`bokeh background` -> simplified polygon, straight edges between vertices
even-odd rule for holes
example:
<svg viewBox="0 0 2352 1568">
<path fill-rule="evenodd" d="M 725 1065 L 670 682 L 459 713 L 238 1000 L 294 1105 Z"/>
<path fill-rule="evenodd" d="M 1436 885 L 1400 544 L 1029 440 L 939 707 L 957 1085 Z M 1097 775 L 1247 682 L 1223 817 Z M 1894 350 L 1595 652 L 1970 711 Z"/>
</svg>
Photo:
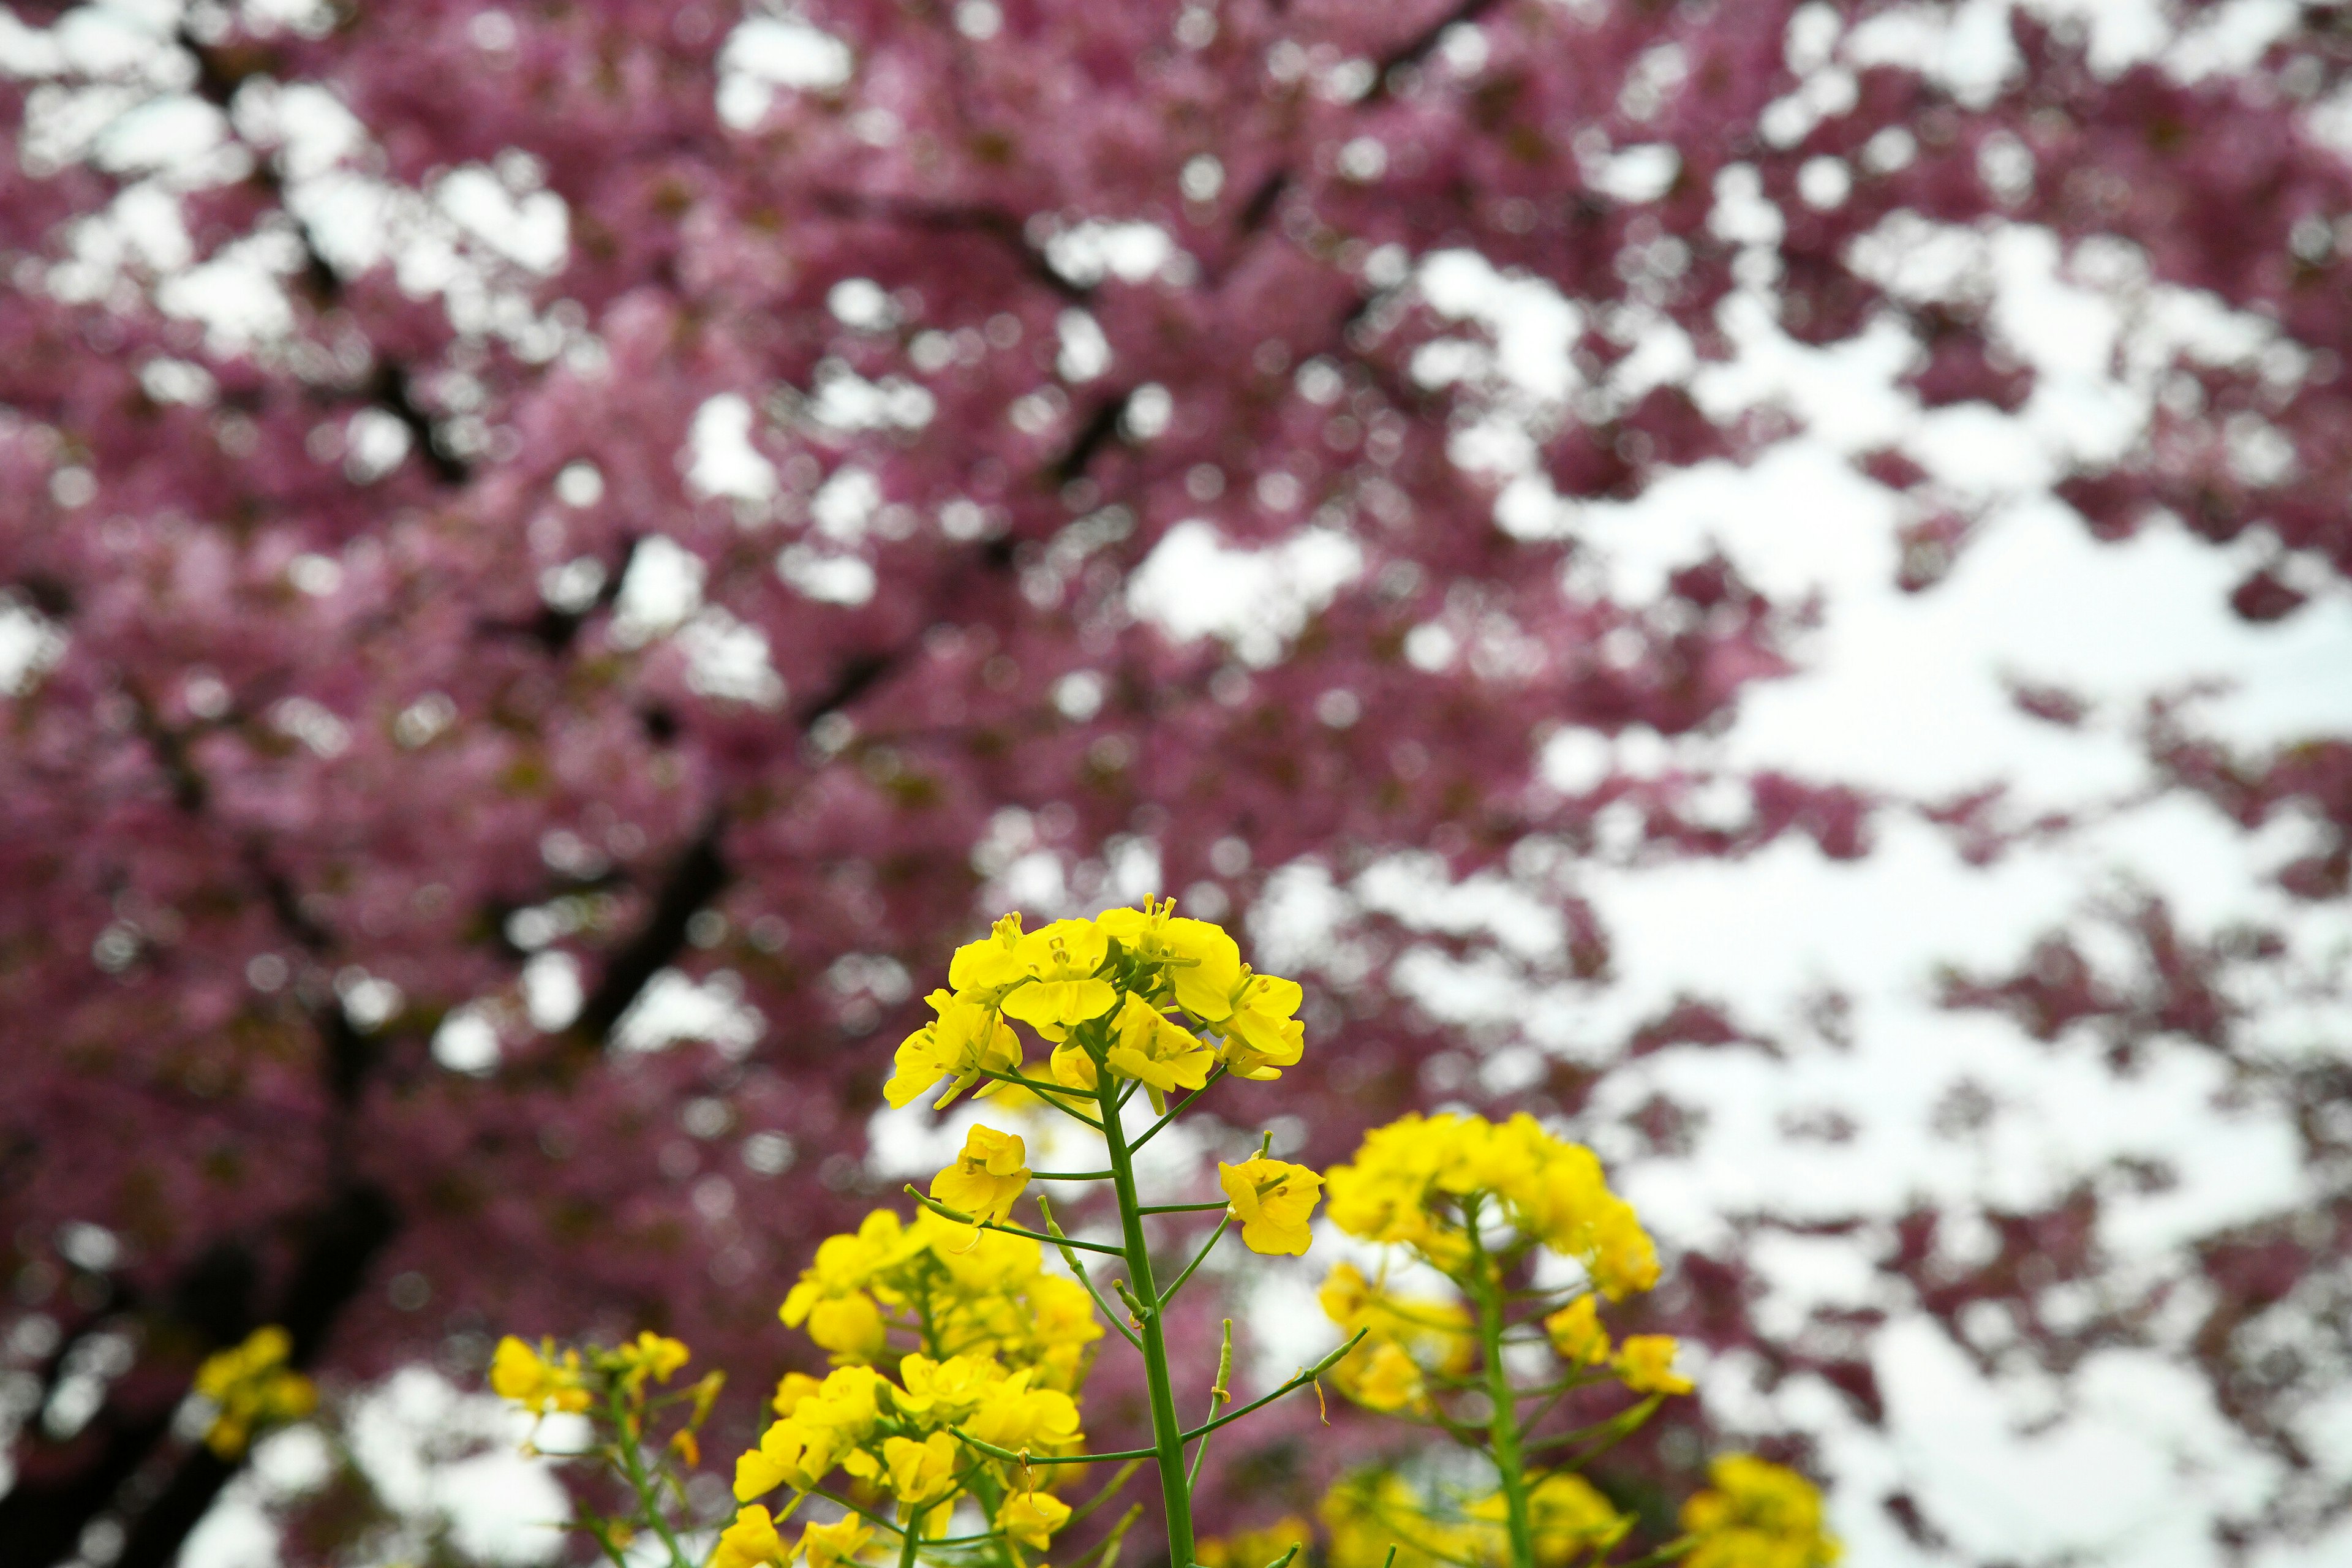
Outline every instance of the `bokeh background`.
<svg viewBox="0 0 2352 1568">
<path fill-rule="evenodd" d="M 763 1381 L 809 1357 L 772 1311 L 816 1241 L 938 1163 L 969 1118 L 881 1110 L 877 1085 L 950 950 L 1006 907 L 1046 917 L 1166 892 L 1308 987 L 1307 1065 L 1165 1150 L 1170 1182 L 1272 1130 L 1278 1152 L 1322 1164 L 1403 1109 L 1530 1110 L 1599 1150 L 1667 1254 L 1643 1326 L 1678 1332 L 1701 1390 L 1619 1466 L 1621 1498 L 1679 1497 L 1716 1448 L 1757 1447 L 1820 1478 L 1854 1564 L 2325 1564 L 2352 1557 L 2352 1026 L 2347 827 L 2352 827 L 2352 10 L 2285 1 L 1323 3 L 117 0 L 0 11 L 0 1565 L 553 1563 L 562 1485 L 480 1387 L 494 1335 L 675 1331 L 738 1377 L 721 1427 L 748 1436 Z M 194 1445 L 184 1396 L 205 1352 L 283 1322 L 327 1405 L 233 1465 Z M 1207 1529 L 1296 1512 L 1380 1430 L 1288 1411 L 1216 1456 Z M 1261 1384 L 1320 1349 L 1320 1249 L 1297 1268 L 1234 1268 L 1186 1334 L 1234 1310 Z M 1113 1438 L 1134 1396 L 1104 1381 L 1088 1430 Z"/>
</svg>

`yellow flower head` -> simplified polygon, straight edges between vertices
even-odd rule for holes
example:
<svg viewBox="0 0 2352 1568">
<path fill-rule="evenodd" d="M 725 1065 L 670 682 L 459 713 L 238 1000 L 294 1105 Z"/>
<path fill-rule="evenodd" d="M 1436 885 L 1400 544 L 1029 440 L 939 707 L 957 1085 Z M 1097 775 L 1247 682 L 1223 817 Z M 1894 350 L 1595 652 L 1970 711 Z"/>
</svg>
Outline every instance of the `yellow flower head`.
<svg viewBox="0 0 2352 1568">
<path fill-rule="evenodd" d="M 1092 921 L 1063 919 L 1023 937 L 1014 952 L 1030 981 L 1006 994 L 1002 1006 L 1008 1015 L 1032 1026 L 1049 1040 L 1060 1041 L 1074 1026 L 1103 1015 L 1118 998 L 1112 983 L 1097 975 L 1108 955 L 1108 939 Z"/>
<path fill-rule="evenodd" d="M 949 984 L 956 993 L 1000 991 L 1029 976 L 1017 953 L 1023 938 L 1022 917 L 1016 912 L 1006 914 L 995 921 L 989 936 L 957 949 L 950 962 Z"/>
<path fill-rule="evenodd" d="M 1144 1083 L 1150 1091 L 1156 1110 L 1165 1111 L 1164 1093 L 1176 1089 L 1200 1089 L 1217 1058 L 1213 1048 L 1133 993 L 1127 994 L 1114 1021 L 1112 1041 L 1106 1058 L 1111 1069 Z"/>
<path fill-rule="evenodd" d="M 690 1351 L 683 1342 L 645 1330 L 634 1342 L 618 1347 L 607 1354 L 605 1364 L 618 1375 L 624 1386 L 634 1394 L 640 1390 L 649 1375 L 655 1382 L 665 1383 L 690 1359 Z"/>
<path fill-rule="evenodd" d="M 1467 1312 L 1460 1303 L 1423 1295 L 1398 1293 L 1372 1285 L 1352 1263 L 1344 1260 L 1335 1266 L 1318 1290 L 1318 1303 L 1345 1334 L 1367 1328 L 1374 1340 L 1388 1340 L 1433 1364 L 1456 1372 L 1467 1369 L 1476 1338 Z"/>
<path fill-rule="evenodd" d="M 1223 1025 L 1226 1039 L 1219 1056 L 1233 1075 L 1255 1081 L 1279 1079 L 1281 1068 L 1297 1064 L 1303 1053 L 1303 1024 L 1293 1016 L 1303 1001 L 1303 989 L 1294 981 L 1273 976 L 1252 974 L 1244 970 L 1244 978 L 1234 994 L 1231 1013 Z"/>
<path fill-rule="evenodd" d="M 1233 993 L 1239 987 L 1243 973 L 1238 948 L 1231 936 L 1213 923 L 1172 916 L 1173 900 L 1136 909 L 1109 909 L 1096 919 L 1099 928 L 1145 962 L 1165 965 L 1166 983 L 1176 1005 L 1195 1018 L 1211 1024 L 1223 1020 L 1231 1015 Z"/>
<path fill-rule="evenodd" d="M 854 1292 L 846 1296 L 815 1302 L 806 1311 L 806 1331 L 813 1341 L 829 1352 L 835 1364 L 861 1364 L 881 1358 L 887 1347 L 887 1328 L 879 1308 L 871 1297 L 862 1292 Z"/>
<path fill-rule="evenodd" d="M 1824 1530 L 1821 1493 L 1800 1473 L 1748 1455 L 1718 1457 L 1710 1467 L 1710 1489 L 1690 1498 L 1682 1510 L 1682 1525 L 1696 1542 L 1685 1562 L 1692 1568 L 1830 1568 L 1842 1554 L 1841 1543 Z"/>
<path fill-rule="evenodd" d="M 1307 1250 L 1311 1237 L 1308 1221 L 1320 1196 L 1323 1177 L 1303 1166 L 1257 1156 L 1237 1166 L 1220 1163 L 1219 1182 L 1229 1199 L 1229 1215 L 1242 1225 L 1242 1240 L 1250 1250 L 1267 1255 L 1299 1255 Z"/>
<path fill-rule="evenodd" d="M 1031 1173 L 1025 1165 L 1025 1142 L 1020 1136 L 981 1126 L 971 1128 L 957 1161 L 936 1174 L 930 1185 L 931 1196 L 942 1204 L 981 1220 L 1003 1221 L 1027 1184 Z"/>
<path fill-rule="evenodd" d="M 772 1410 L 780 1417 L 790 1417 L 803 1400 L 817 1394 L 823 1386 L 822 1381 L 801 1372 L 789 1372 L 781 1378 L 772 1400 Z"/>
<path fill-rule="evenodd" d="M 232 1458 L 242 1453 L 258 1429 L 307 1416 L 316 1406 L 316 1388 L 309 1378 L 285 1365 L 291 1352 L 291 1340 L 284 1329 L 273 1325 L 258 1329 L 238 1346 L 212 1354 L 199 1368 L 194 1384 L 195 1392 L 212 1403 L 216 1412 L 205 1441 L 220 1458 Z"/>
<path fill-rule="evenodd" d="M 1629 1391 L 1643 1394 L 1682 1394 L 1691 1393 L 1695 1385 L 1687 1379 L 1675 1374 L 1672 1369 L 1677 1348 L 1676 1339 L 1667 1335 L 1638 1335 L 1627 1337 L 1619 1347 L 1613 1368 Z"/>
<path fill-rule="evenodd" d="M 834 1568 L 855 1561 L 873 1539 L 874 1528 L 854 1513 L 830 1524 L 808 1524 L 793 1552 L 804 1561 L 805 1568 Z"/>
<path fill-rule="evenodd" d="M 884 1382 L 870 1367 L 850 1366 L 835 1371 L 812 1393 L 802 1394 L 789 1416 L 771 1424 L 758 1447 L 738 1458 L 734 1491 L 739 1501 L 747 1501 L 786 1483 L 802 1491 L 815 1486 L 848 1453 L 869 1436 L 879 1416 L 878 1392 Z"/>
<path fill-rule="evenodd" d="M 1018 1452 L 1049 1453 L 1061 1450 L 1079 1439 L 1079 1415 L 1075 1401 L 1060 1390 L 1029 1387 L 1034 1369 L 1024 1369 L 986 1391 L 963 1428 L 983 1442 Z"/>
<path fill-rule="evenodd" d="M 891 1395 L 898 1409 L 911 1418 L 929 1426 L 960 1422 L 971 1414 L 992 1391 L 1007 1380 L 1003 1367 L 990 1357 L 969 1354 L 953 1356 L 942 1362 L 917 1353 L 905 1356 L 898 1370 L 902 1387 Z"/>
<path fill-rule="evenodd" d="M 1049 1493 L 1028 1491 L 1016 1493 L 1007 1498 L 997 1513 L 996 1527 L 1016 1542 L 1041 1552 L 1048 1548 L 1052 1536 L 1068 1521 L 1072 1510 Z"/>
<path fill-rule="evenodd" d="M 782 1568 L 790 1560 L 768 1508 L 755 1504 L 740 1507 L 732 1523 L 721 1533 L 708 1568 Z"/>
<path fill-rule="evenodd" d="M 1383 1340 L 1370 1342 L 1334 1367 L 1333 1379 L 1346 1396 L 1368 1408 L 1386 1414 L 1418 1409 L 1426 1402 L 1426 1388 L 1422 1370 L 1406 1352 L 1394 1342 Z"/>
<path fill-rule="evenodd" d="M 1610 1359 L 1611 1337 L 1598 1321 L 1596 1299 L 1588 1292 L 1543 1320 L 1543 1327 L 1556 1352 L 1572 1366 L 1595 1366 Z"/>
<path fill-rule="evenodd" d="M 945 1432 L 936 1432 L 919 1443 L 898 1436 L 886 1439 L 883 1447 L 885 1482 L 896 1499 L 915 1509 L 940 1500 L 953 1489 L 959 1449 L 957 1439 Z"/>
<path fill-rule="evenodd" d="M 896 1050 L 894 1076 L 884 1086 L 885 1098 L 894 1108 L 908 1105 L 944 1078 L 951 1080 L 950 1089 L 934 1105 L 944 1108 L 978 1080 L 983 1072 L 1018 1072 L 1024 1055 L 1017 1035 L 990 1008 L 979 1001 L 942 990 L 934 992 L 926 999 L 939 1016 L 934 1022 L 908 1036 Z"/>
<path fill-rule="evenodd" d="M 489 1373 L 493 1392 L 530 1410 L 533 1415 L 543 1415 L 551 1409 L 570 1413 L 583 1413 L 590 1407 L 591 1395 L 584 1384 L 577 1352 L 565 1351 L 559 1361 L 549 1345 L 537 1351 L 511 1334 L 502 1339 L 496 1349 Z M 200 1374 L 199 1392 L 204 1392 Z"/>
<path fill-rule="evenodd" d="M 1075 1090 L 1089 1094 L 1097 1090 L 1099 1076 L 1096 1064 L 1084 1047 L 1075 1041 L 1066 1041 L 1055 1047 L 1049 1058 L 1049 1074 L 1055 1081 Z"/>
<path fill-rule="evenodd" d="M 1616 1511 L 1595 1488 L 1573 1472 L 1557 1471 L 1540 1477 L 1528 1491 L 1528 1503 L 1536 1559 L 1539 1564 L 1551 1565 L 1586 1559 L 1588 1553 L 1604 1553 L 1630 1530 L 1633 1520 Z"/>
</svg>

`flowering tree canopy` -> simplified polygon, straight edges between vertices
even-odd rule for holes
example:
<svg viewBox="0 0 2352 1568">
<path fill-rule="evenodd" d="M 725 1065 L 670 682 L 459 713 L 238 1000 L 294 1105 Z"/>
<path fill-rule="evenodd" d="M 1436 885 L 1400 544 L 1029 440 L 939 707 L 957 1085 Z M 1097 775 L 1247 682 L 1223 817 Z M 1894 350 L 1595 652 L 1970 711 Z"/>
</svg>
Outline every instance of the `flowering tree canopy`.
<svg viewBox="0 0 2352 1568">
<path fill-rule="evenodd" d="M 1160 892 L 1270 943 L 1302 900 L 1321 911 L 1301 1013 L 1332 1047 L 1259 1095 L 1296 1119 L 1276 1153 L 1335 1163 L 1370 1123 L 1454 1099 L 1494 1115 L 1594 1116 L 1614 1065 L 1775 1048 L 1778 1026 L 1696 994 L 1631 1015 L 1578 1014 L 1618 973 L 1587 868 L 1739 862 L 1801 845 L 1848 862 L 1906 823 L 1981 863 L 2086 826 L 2043 804 L 1688 753 L 1803 661 L 1818 601 L 1703 539 L 1645 582 L 1612 571 L 1596 531 L 1670 483 L 1827 443 L 1824 497 L 1866 488 L 1896 519 L 1891 575 L 1927 607 L 1983 531 L 1977 456 L 1840 416 L 1819 382 L 1875 374 L 1909 414 L 2041 419 L 2021 479 L 2114 548 L 2160 529 L 2228 547 L 2235 616 L 2290 624 L 2352 563 L 2345 360 L 2352 342 L 2352 198 L 2341 9 L 2180 5 L 2091 26 L 2071 7 L 1447 0 L 1444 5 L 639 4 L 151 3 L 0 10 L 0 474 L 1 1210 L 17 1330 L 0 1565 L 64 1561 L 93 1520 L 121 1524 L 125 1564 L 166 1563 L 238 1461 L 172 1437 L 173 1412 L 207 1356 L 281 1324 L 292 1367 L 366 1376 L 429 1355 L 478 1372 L 495 1329 L 676 1332 L 730 1367 L 779 1360 L 772 1306 L 819 1237 L 853 1228 L 880 1180 L 865 1159 L 892 1038 L 923 1020 L 911 989 L 1003 903 L 1058 914 Z M 1940 1323 L 1974 1360 L 2065 1374 L 2100 1343 L 2173 1354 L 2255 1458 L 2217 1513 L 2234 1540 L 2317 1529 L 2347 1483 L 2297 1433 L 2345 1356 L 2342 1051 L 2284 1050 L 2250 1019 L 2341 1017 L 2339 979 L 2278 923 L 2204 924 L 2150 895 L 2005 962 L 1952 968 L 1945 1000 L 2059 1044 L 2095 1035 L 2118 1074 L 2185 1049 L 2275 1116 L 2326 1195 L 2189 1222 L 2155 1264 L 2113 1268 L 2098 1213 L 2115 1172 L 2021 1195 L 1992 1182 L 1963 1250 L 1935 1192 L 1864 1194 L 1676 1235 L 1649 1321 L 1869 1424 L 1884 1414 L 1866 1331 L 1896 1309 Z M 2340 906 L 2352 858 L 2352 746 L 2233 744 L 2180 703 L 2146 711 L 2147 789 L 2308 831 L 2274 889 L 2293 908 Z M 2034 255 L 2072 289 L 2137 311 L 2070 403 L 1998 282 Z M 1744 1247 L 1791 1227 L 1862 1249 L 1871 1302 L 1764 1315 Z M 1885 1473 L 1853 1505 L 1925 1552 L 1970 1527 Z M 2059 731 L 2085 721 L 2075 693 L 2021 683 L 2016 701 Z M 1629 1118 L 1660 1154 L 1680 1138 L 1666 1094 Z M 1666 767 L 1584 742 L 1633 733 L 1669 742 Z M 1696 1466 L 1667 1424 L 1634 1463 Z M 1204 1486 L 1269 1474 L 1236 1443 Z M 1464 889 L 1507 906 L 1519 926 L 1461 912 Z"/>
</svg>

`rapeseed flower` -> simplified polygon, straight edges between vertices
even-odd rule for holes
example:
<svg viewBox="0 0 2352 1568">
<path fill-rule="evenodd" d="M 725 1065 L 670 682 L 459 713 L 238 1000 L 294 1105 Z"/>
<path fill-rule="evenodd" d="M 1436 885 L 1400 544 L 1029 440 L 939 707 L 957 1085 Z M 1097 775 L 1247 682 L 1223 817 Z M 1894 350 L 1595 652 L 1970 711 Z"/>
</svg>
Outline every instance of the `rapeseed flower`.
<svg viewBox="0 0 2352 1568">
<path fill-rule="evenodd" d="M 1250 1250 L 1267 1255 L 1299 1255 L 1307 1250 L 1311 1238 L 1309 1217 L 1320 1196 L 1324 1178 L 1303 1166 L 1258 1156 L 1237 1166 L 1220 1163 L 1219 1182 L 1229 1199 L 1229 1215 L 1242 1225 L 1242 1240 Z"/>
<path fill-rule="evenodd" d="M 1049 1040 L 1064 1040 L 1071 1027 L 1101 1016 L 1116 1003 L 1118 994 L 1110 982 L 1097 975 L 1108 954 L 1108 937 L 1090 920 L 1058 920 L 1021 938 L 1013 952 L 1030 980 L 1005 994 L 1002 1006 L 1006 1014 L 1030 1025 Z"/>
<path fill-rule="evenodd" d="M 873 1539 L 874 1528 L 854 1513 L 829 1524 L 813 1523 L 805 1526 L 794 1551 L 807 1568 L 839 1568 L 840 1564 L 854 1563 Z"/>
<path fill-rule="evenodd" d="M 1555 1351 L 1573 1367 L 1599 1365 L 1609 1359 L 1612 1346 L 1610 1336 L 1598 1321 L 1596 1298 L 1586 1293 L 1544 1319 L 1542 1326 Z"/>
<path fill-rule="evenodd" d="M 792 1554 L 786 1550 L 775 1528 L 772 1515 L 767 1508 L 755 1504 L 740 1507 L 733 1521 L 722 1531 L 709 1563 L 709 1568 L 782 1568 L 791 1561 Z"/>
<path fill-rule="evenodd" d="M 995 1526 L 1015 1541 L 1040 1552 L 1048 1548 L 1052 1536 L 1067 1523 L 1072 1511 L 1068 1506 L 1051 1494 L 1031 1490 L 1017 1492 L 1007 1498 L 998 1510 Z"/>
<path fill-rule="evenodd" d="M 208 1447 L 224 1459 L 242 1454 L 258 1429 L 307 1416 L 316 1407 L 316 1388 L 310 1378 L 286 1365 L 291 1352 L 291 1339 L 284 1329 L 272 1325 L 257 1330 L 238 1345 L 212 1354 L 199 1366 L 194 1390 L 215 1407 L 215 1416 L 204 1437 Z"/>
<path fill-rule="evenodd" d="M 1202 1088 L 1216 1060 L 1216 1051 L 1135 994 L 1128 993 L 1113 1023 L 1112 1041 L 1104 1059 L 1110 1068 L 1147 1085 L 1155 1110 L 1165 1113 L 1165 1093 L 1180 1088 L 1194 1091 Z"/>
<path fill-rule="evenodd" d="M 1795 1471 L 1745 1454 L 1718 1457 L 1709 1467 L 1710 1489 L 1693 1496 L 1682 1509 L 1681 1522 L 1695 1542 L 1685 1562 L 1689 1568 L 1829 1568 L 1842 1556 L 1842 1544 L 1823 1529 L 1822 1496 L 1810 1481 Z"/>
<path fill-rule="evenodd" d="M 955 1163 L 936 1173 L 929 1189 L 933 1199 L 982 1221 L 1000 1221 L 1006 1217 L 1032 1175 L 1025 1164 L 1025 1142 L 1020 1136 L 977 1125 L 968 1132 L 966 1142 Z"/>
<path fill-rule="evenodd" d="M 1238 948 L 1230 935 L 1213 923 L 1172 915 L 1173 900 L 1154 904 L 1148 900 L 1141 909 L 1112 909 L 1097 917 L 1097 926 L 1145 963 L 1164 966 L 1165 988 L 1176 1005 L 1197 1020 L 1213 1024 L 1229 1017 L 1244 973 Z"/>
<path fill-rule="evenodd" d="M 1641 1394 L 1679 1394 L 1691 1393 L 1695 1385 L 1688 1379 L 1675 1374 L 1672 1369 L 1678 1345 L 1675 1337 L 1666 1335 L 1639 1335 L 1627 1337 L 1619 1347 L 1612 1367 L 1627 1388 Z"/>
<path fill-rule="evenodd" d="M 940 990 L 926 998 L 938 1016 L 934 1021 L 908 1036 L 897 1049 L 894 1074 L 884 1085 L 885 1099 L 894 1107 L 905 1107 L 946 1078 L 951 1087 L 933 1106 L 942 1109 L 981 1079 L 984 1073 L 1019 1071 L 1024 1054 L 1017 1036 L 989 1005 L 971 997 Z M 979 1092 L 983 1097 L 1002 1084 L 992 1081 Z"/>
<path fill-rule="evenodd" d="M 559 1357 L 550 1343 L 536 1350 L 511 1334 L 501 1339 L 494 1352 L 489 1380 L 494 1392 L 541 1416 L 551 1410 L 577 1414 L 588 1410 L 592 1402 L 576 1351 L 565 1350 Z"/>
<path fill-rule="evenodd" d="M 956 1438 L 944 1432 L 934 1433 L 919 1442 L 901 1436 L 887 1437 L 883 1444 L 883 1480 L 892 1494 L 911 1511 L 942 1500 L 954 1487 L 960 1449 Z"/>
<path fill-rule="evenodd" d="M 1303 990 L 1296 982 L 1274 976 L 1252 973 L 1244 968 L 1243 980 L 1234 994 L 1232 1010 L 1220 1025 L 1225 1039 L 1218 1057 L 1232 1075 L 1252 1080 L 1278 1079 L 1284 1068 L 1297 1065 L 1303 1053 L 1303 1023 L 1293 1016 L 1303 1001 Z"/>
</svg>

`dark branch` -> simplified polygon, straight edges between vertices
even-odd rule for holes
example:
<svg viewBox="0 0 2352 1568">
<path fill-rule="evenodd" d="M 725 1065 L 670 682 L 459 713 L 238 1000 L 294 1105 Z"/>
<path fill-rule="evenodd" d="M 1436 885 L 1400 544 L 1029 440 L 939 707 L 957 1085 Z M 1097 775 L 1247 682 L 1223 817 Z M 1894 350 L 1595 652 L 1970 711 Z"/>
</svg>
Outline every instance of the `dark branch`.
<svg viewBox="0 0 2352 1568">
<path fill-rule="evenodd" d="M 1097 406 L 1052 470 L 1058 485 L 1066 485 L 1084 474 L 1101 447 L 1112 438 L 1131 401 L 1133 389 L 1123 389 Z"/>
<path fill-rule="evenodd" d="M 1029 243 L 1021 221 L 1009 211 L 978 205 L 919 203 L 890 197 L 819 191 L 812 198 L 818 209 L 836 217 L 891 224 L 937 234 L 971 234 L 986 237 L 1011 252 L 1027 273 L 1052 290 L 1074 301 L 1086 300 L 1092 291 L 1056 272 L 1045 257 Z"/>
<path fill-rule="evenodd" d="M 572 1032 L 585 1040 L 601 1044 L 656 974 L 669 963 L 686 945 L 688 921 L 726 887 L 732 874 L 720 851 L 727 816 L 715 809 L 700 833 L 689 843 L 662 884 L 644 927 L 610 959 L 595 989 L 583 1005 Z"/>
</svg>

